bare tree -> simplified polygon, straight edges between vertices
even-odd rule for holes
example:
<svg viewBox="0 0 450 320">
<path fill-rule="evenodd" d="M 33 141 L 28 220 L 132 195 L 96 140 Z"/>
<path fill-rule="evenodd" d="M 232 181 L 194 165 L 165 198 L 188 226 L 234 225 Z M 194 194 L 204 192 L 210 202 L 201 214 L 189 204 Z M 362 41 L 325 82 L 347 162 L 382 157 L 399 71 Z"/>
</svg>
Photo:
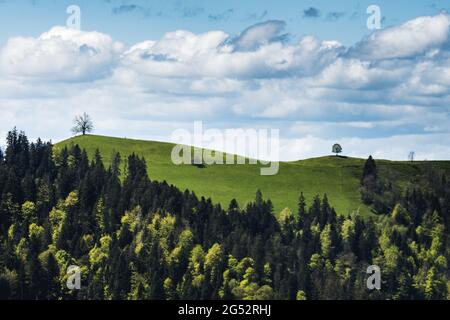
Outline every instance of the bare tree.
<svg viewBox="0 0 450 320">
<path fill-rule="evenodd" d="M 411 151 L 408 156 L 408 158 L 412 163 L 414 160 L 415 156 L 415 152 L 413 151 Z"/>
<path fill-rule="evenodd" d="M 79 115 L 74 118 L 74 123 L 76 125 L 72 128 L 72 132 L 76 135 L 76 134 L 81 133 L 83 136 L 87 133 L 92 132 L 94 128 L 92 120 L 88 114 L 84 113 L 82 114 L 84 115 Z"/>
</svg>

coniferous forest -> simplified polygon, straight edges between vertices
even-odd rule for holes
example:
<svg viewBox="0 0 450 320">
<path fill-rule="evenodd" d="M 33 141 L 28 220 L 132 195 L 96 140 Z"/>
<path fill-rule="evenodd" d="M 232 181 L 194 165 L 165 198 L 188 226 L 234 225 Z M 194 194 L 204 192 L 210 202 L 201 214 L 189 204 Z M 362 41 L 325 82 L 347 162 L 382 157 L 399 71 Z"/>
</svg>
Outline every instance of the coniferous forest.
<svg viewBox="0 0 450 320">
<path fill-rule="evenodd" d="M 92 159 L 77 145 L 59 150 L 41 140 L 31 143 L 23 132 L 12 130 L 7 137 L 7 146 L 0 156 L 0 299 L 293 299 L 449 299 L 449 273 L 450 183 L 444 172 L 430 166 L 398 192 L 394 182 L 378 176 L 376 160 L 369 158 L 361 174 L 361 200 L 372 207 L 375 214 L 365 218 L 356 213 L 349 215 L 335 212 L 326 195 L 319 195 L 309 202 L 299 193 L 298 208 L 293 212 L 287 209 L 276 218 L 270 201 L 255 189 L 255 201 L 245 206 L 234 201 L 224 208 L 187 190 L 183 191 L 164 182 L 155 181 L 148 175 L 145 161 L 138 156 L 102 155 L 98 152 Z M 81 268 L 81 290 L 69 290 L 67 286 L 67 268 L 74 265 Z M 369 265 L 378 265 L 381 271 L 381 289 L 369 290 L 366 285 Z M 105 167 L 101 157 L 111 157 L 111 167 Z"/>
</svg>

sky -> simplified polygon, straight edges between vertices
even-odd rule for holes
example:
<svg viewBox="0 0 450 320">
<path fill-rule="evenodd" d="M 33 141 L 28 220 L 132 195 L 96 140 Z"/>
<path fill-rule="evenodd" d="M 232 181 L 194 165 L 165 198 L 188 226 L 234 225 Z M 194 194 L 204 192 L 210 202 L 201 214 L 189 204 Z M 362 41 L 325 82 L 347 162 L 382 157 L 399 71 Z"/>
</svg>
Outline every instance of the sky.
<svg viewBox="0 0 450 320">
<path fill-rule="evenodd" d="M 39 137 L 56 142 L 69 137 L 74 116 L 87 111 L 93 119 L 97 134 L 152 140 L 169 141 L 173 131 L 182 128 L 193 130 L 193 121 L 203 121 L 205 128 L 265 128 L 280 129 L 281 160 L 294 160 L 330 154 L 333 143 L 341 143 L 344 155 L 405 160 L 410 151 L 415 151 L 417 159 L 437 160 L 450 158 L 450 3 L 446 1 L 260 1 L 168 1 L 106 0 L 76 1 L 54 0 L 0 0 L 0 138 L 15 126 L 33 139 Z M 381 29 L 371 31 L 367 26 L 367 7 L 374 4 L 381 9 Z M 81 30 L 66 26 L 68 5 L 77 5 L 81 10 Z"/>
</svg>

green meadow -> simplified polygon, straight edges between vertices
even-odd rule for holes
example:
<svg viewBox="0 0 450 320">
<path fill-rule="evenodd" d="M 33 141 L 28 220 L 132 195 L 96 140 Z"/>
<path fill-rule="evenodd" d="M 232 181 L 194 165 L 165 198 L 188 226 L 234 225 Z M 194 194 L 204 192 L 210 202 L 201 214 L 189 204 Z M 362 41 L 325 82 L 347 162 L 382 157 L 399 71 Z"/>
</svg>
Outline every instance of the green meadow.
<svg viewBox="0 0 450 320">
<path fill-rule="evenodd" d="M 174 145 L 169 143 L 108 137 L 95 135 L 87 135 L 74 137 L 56 144 L 59 148 L 76 144 L 86 151 L 91 158 L 98 149 L 106 166 L 110 164 L 112 156 L 115 152 L 119 152 L 123 159 L 130 154 L 134 153 L 145 158 L 148 168 L 148 173 L 151 179 L 161 181 L 166 181 L 182 190 L 188 189 L 194 191 L 197 196 L 203 196 L 210 199 L 226 208 L 231 200 L 235 198 L 241 206 L 254 199 L 257 189 L 261 190 L 265 198 L 269 198 L 273 202 L 275 215 L 288 206 L 292 211 L 297 211 L 297 201 L 302 191 L 309 204 L 316 195 L 327 194 L 329 201 L 339 214 L 347 215 L 357 211 L 364 215 L 370 214 L 370 208 L 361 203 L 359 189 L 360 179 L 365 159 L 330 156 L 290 162 L 280 162 L 279 173 L 273 176 L 264 176 L 260 175 L 261 164 L 254 165 L 250 164 L 238 165 L 207 165 L 202 168 L 189 164 L 183 165 L 174 165 L 171 160 L 171 153 Z M 381 175 L 388 175 L 395 178 L 401 186 L 405 184 L 422 170 L 425 165 L 437 165 L 449 171 L 450 161 L 408 162 L 402 162 L 382 160 L 376 160 Z"/>
</svg>

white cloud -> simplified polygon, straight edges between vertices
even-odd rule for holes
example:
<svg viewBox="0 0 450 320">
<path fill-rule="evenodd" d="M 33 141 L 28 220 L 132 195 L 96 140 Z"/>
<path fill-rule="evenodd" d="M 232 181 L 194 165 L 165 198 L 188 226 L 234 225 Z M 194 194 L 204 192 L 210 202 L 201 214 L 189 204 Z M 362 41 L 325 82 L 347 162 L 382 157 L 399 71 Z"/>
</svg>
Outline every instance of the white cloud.
<svg viewBox="0 0 450 320">
<path fill-rule="evenodd" d="M 407 58 L 426 53 L 428 50 L 437 49 L 448 43 L 450 31 L 450 15 L 445 13 L 434 16 L 422 16 L 409 21 L 401 25 L 388 28 L 374 33 L 366 39 L 360 42 L 352 52 L 355 57 L 367 60 L 372 60 L 398 58 Z"/>
<path fill-rule="evenodd" d="M 285 27 L 285 22 L 277 20 L 268 21 L 256 24 L 250 27 L 245 30 L 238 36 L 229 40 L 229 44 L 233 47 L 233 50 L 240 51 L 252 51 L 256 50 L 262 46 L 269 44 L 273 42 L 278 42 L 283 40 L 287 36 L 282 34 Z"/>
<path fill-rule="evenodd" d="M 107 76 L 119 54 L 123 49 L 123 45 L 112 40 L 110 36 L 96 32 L 85 32 L 63 27 L 55 27 L 36 38 L 27 38 L 19 37 L 10 39 L 0 50 L 0 74 L 5 77 L 19 77 L 49 81 L 84 81 L 93 80 Z"/>
<path fill-rule="evenodd" d="M 284 142 L 282 158 L 292 159 L 327 153 L 334 140 L 344 141 L 348 154 L 364 156 L 372 151 L 377 156 L 403 159 L 406 149 L 414 149 L 428 158 L 450 158 L 450 152 L 443 139 L 449 134 L 450 94 L 450 15 L 441 14 L 431 17 L 419 17 L 402 25 L 375 32 L 354 47 L 347 48 L 335 41 L 322 41 L 310 35 L 289 42 L 283 32 L 284 22 L 271 21 L 251 26 L 235 37 L 219 30 L 198 34 L 182 30 L 167 33 L 161 39 L 144 41 L 128 47 L 99 32 L 88 32 L 56 27 L 36 38 L 12 37 L 0 50 L 0 109 L 3 121 L 0 125 L 0 133 L 14 126 L 29 131 L 31 136 L 62 138 L 68 136 L 73 116 L 85 111 L 94 116 L 98 133 L 149 139 L 168 139 L 175 126 L 187 127 L 195 120 L 204 120 L 211 128 L 258 127 L 279 128 Z"/>
</svg>

